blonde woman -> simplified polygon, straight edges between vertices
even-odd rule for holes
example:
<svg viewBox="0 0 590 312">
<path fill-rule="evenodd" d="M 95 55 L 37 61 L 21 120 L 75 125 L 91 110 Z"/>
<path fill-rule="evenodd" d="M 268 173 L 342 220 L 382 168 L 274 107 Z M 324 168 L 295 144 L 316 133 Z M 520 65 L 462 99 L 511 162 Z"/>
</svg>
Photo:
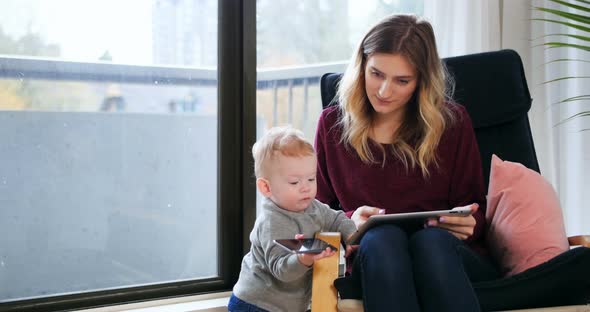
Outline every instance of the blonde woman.
<svg viewBox="0 0 590 312">
<path fill-rule="evenodd" d="M 317 129 L 315 145 L 318 159 L 318 189 L 316 198 L 336 209 L 343 209 L 359 228 L 371 215 L 448 209 L 465 206 L 472 208 L 472 215 L 465 217 L 443 217 L 415 225 L 385 225 L 373 228 L 362 239 L 349 277 L 337 280 L 335 284 L 343 298 L 362 298 L 366 311 L 425 311 L 479 311 L 479 305 L 471 281 L 496 277 L 497 271 L 481 254 L 480 238 L 485 224 L 485 192 L 480 157 L 471 121 L 465 109 L 449 100 L 452 86 L 437 52 L 432 25 L 418 17 L 409 15 L 395 15 L 386 18 L 373 27 L 364 37 L 343 76 L 337 91 L 337 103 L 322 112 Z"/>
</svg>

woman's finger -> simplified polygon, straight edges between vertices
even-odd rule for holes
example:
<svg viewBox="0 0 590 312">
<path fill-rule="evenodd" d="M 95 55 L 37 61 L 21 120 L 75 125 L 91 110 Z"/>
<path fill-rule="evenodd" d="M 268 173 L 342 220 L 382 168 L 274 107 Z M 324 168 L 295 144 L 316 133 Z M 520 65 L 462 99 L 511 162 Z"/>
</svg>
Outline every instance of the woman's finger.
<svg viewBox="0 0 590 312">
<path fill-rule="evenodd" d="M 346 246 L 345 257 L 346 257 L 350 256 L 353 252 L 359 248 L 359 245 L 348 245 Z"/>
<path fill-rule="evenodd" d="M 360 209 L 360 215 L 368 218 L 369 217 L 373 215 L 382 214 L 384 213 L 384 209 L 380 209 L 375 207 L 367 206 L 363 206 L 357 209 Z"/>
<path fill-rule="evenodd" d="M 469 236 L 453 232 L 449 232 L 452 234 L 460 240 L 466 240 L 468 237 Z"/>
<path fill-rule="evenodd" d="M 362 206 L 358 208 L 357 208 L 351 217 L 357 228 L 364 224 L 369 217 L 373 215 L 379 214 L 383 214 L 385 211 L 381 209 L 374 207 L 366 206 Z"/>
<path fill-rule="evenodd" d="M 473 227 L 463 226 L 458 226 L 440 223 L 439 222 L 438 227 L 447 230 L 451 232 L 469 237 L 473 234 Z"/>
<path fill-rule="evenodd" d="M 454 235 L 456 237 L 461 240 L 465 240 L 471 236 L 473 232 L 470 232 L 469 228 L 463 228 L 451 227 L 440 225 L 439 228 L 443 229 Z"/>
<path fill-rule="evenodd" d="M 440 223 L 463 226 L 475 226 L 476 222 L 475 218 L 473 216 L 469 215 L 469 216 L 462 217 L 446 216 L 442 216 L 438 218 L 439 223 Z"/>
</svg>

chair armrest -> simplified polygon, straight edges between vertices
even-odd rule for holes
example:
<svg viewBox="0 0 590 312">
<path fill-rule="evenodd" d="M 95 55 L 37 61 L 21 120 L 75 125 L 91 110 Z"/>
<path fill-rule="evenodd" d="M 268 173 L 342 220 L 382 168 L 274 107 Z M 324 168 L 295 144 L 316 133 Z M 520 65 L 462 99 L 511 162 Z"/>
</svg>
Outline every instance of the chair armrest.
<svg viewBox="0 0 590 312">
<path fill-rule="evenodd" d="M 568 237 L 568 239 L 570 246 L 575 246 L 580 245 L 586 247 L 590 247 L 590 235 L 577 235 L 579 236 L 574 236 Z"/>
<path fill-rule="evenodd" d="M 316 234 L 316 238 L 319 238 L 338 248 L 336 255 L 316 261 L 313 266 L 312 288 L 311 311 L 314 312 L 337 312 L 337 292 L 333 284 L 334 280 L 338 277 L 339 260 L 341 236 L 339 232 L 324 232 Z"/>
</svg>

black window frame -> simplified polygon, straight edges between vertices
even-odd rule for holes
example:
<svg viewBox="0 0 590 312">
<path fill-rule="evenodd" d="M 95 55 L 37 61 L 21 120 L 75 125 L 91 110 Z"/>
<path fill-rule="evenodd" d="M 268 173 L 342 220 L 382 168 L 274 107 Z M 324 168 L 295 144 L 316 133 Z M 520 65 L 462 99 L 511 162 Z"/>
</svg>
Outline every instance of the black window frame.
<svg viewBox="0 0 590 312">
<path fill-rule="evenodd" d="M 219 276 L 214 278 L 151 285 L 39 298 L 4 303 L 0 303 L 0 311 L 57 311 L 92 308 L 231 290 L 239 275 L 241 259 L 249 247 L 248 233 L 254 223 L 256 212 L 255 206 L 256 198 L 250 149 L 255 140 L 256 132 L 256 0 L 218 0 L 218 66 L 217 70 L 218 86 L 218 248 L 218 266 Z M 56 76 L 55 68 L 59 68 L 59 61 L 44 61 L 47 65 L 40 72 L 38 68 L 30 68 L 30 76 L 50 78 Z M 173 72 L 164 71 L 145 77 L 139 75 L 133 79 L 140 81 L 147 79 L 172 79 L 181 83 L 185 77 L 175 77 Z M 4 77 L 22 73 L 24 68 L 19 68 L 20 72 L 11 74 L 10 69 L 0 66 L 0 74 Z M 76 75 L 78 80 L 92 80 L 95 78 Z"/>
</svg>

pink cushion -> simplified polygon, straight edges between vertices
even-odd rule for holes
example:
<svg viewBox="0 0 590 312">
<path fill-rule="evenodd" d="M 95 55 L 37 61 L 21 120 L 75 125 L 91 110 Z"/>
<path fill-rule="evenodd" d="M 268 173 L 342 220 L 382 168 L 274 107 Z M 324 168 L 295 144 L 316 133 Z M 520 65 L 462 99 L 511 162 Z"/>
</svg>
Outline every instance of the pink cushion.
<svg viewBox="0 0 590 312">
<path fill-rule="evenodd" d="M 502 271 L 505 275 L 509 276 L 519 273 L 544 262 L 569 249 L 561 210 L 558 198 L 552 186 L 538 173 L 518 163 L 503 161 L 493 154 L 490 175 L 490 180 L 488 192 L 486 218 L 488 225 L 487 241 L 491 254 L 502 267 Z"/>
</svg>

